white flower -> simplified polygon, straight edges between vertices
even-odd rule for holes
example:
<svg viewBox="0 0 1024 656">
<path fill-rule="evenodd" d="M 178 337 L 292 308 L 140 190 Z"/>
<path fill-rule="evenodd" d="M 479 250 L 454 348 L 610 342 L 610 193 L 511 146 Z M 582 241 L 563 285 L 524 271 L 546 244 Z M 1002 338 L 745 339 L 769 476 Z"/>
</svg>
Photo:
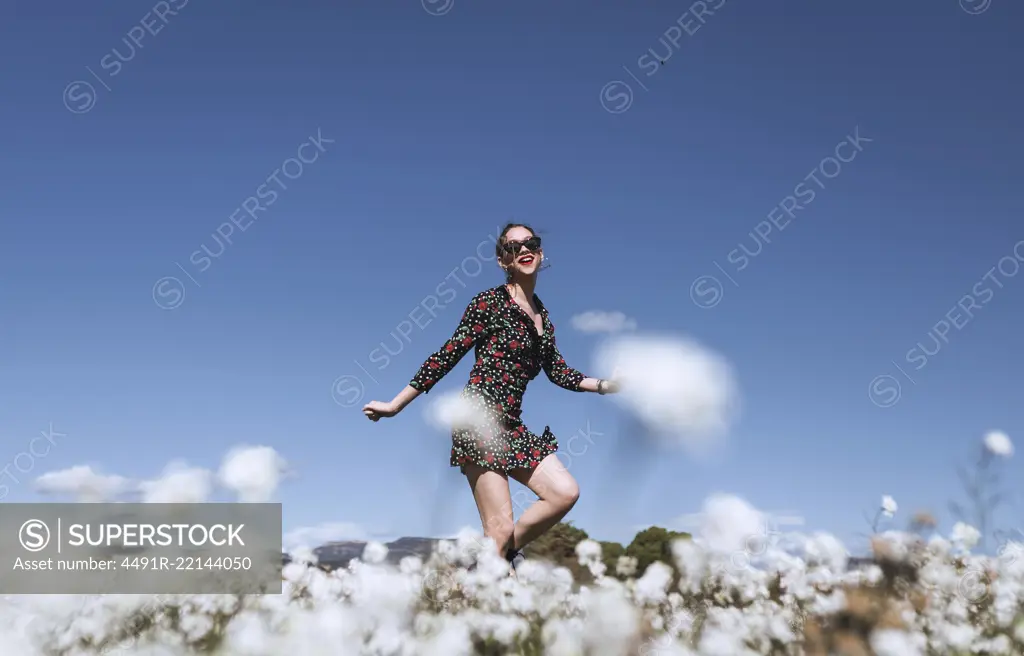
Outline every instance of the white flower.
<svg viewBox="0 0 1024 656">
<path fill-rule="evenodd" d="M 616 566 L 616 573 L 621 576 L 626 577 L 632 577 L 637 573 L 638 561 L 635 557 L 626 556 L 624 555 L 619 557 Z"/>
<path fill-rule="evenodd" d="M 985 435 L 984 442 L 985 448 L 990 452 L 995 455 L 1006 458 L 1010 457 L 1013 453 L 1013 445 L 1009 437 L 1004 433 L 1000 431 L 991 431 Z"/>
<path fill-rule="evenodd" d="M 914 643 L 910 634 L 894 629 L 881 629 L 873 632 L 870 637 L 871 647 L 880 656 L 919 656 L 922 652 Z"/>
<path fill-rule="evenodd" d="M 397 544 L 391 554 L 383 543 L 371 542 L 346 566 L 329 572 L 308 565 L 318 560 L 308 548 L 292 551 L 292 562 L 283 568 L 279 594 L 214 594 L 0 595 L 0 652 L 14 654 L 60 653 L 121 655 L 184 656 L 187 644 L 218 644 L 221 652 L 240 656 L 366 654 L 444 656 L 472 654 L 479 639 L 492 641 L 495 653 L 511 653 L 514 644 L 539 638 L 543 652 L 551 655 L 644 653 L 653 656 L 751 656 L 778 652 L 798 653 L 803 637 L 796 623 L 827 617 L 850 607 L 856 587 L 880 583 L 885 578 L 879 565 L 847 570 L 847 549 L 831 534 L 789 535 L 768 546 L 757 567 L 721 567 L 722 560 L 759 538 L 767 531 L 761 511 L 731 495 L 709 497 L 698 536 L 672 542 L 671 549 L 683 581 L 667 564 L 655 561 L 636 580 L 637 558 L 619 557 L 617 571 L 628 580 L 605 576 L 601 545 L 590 538 L 579 543 L 575 555 L 591 570 L 586 583 L 574 580 L 570 568 L 530 557 L 511 578 L 507 562 L 477 530 L 467 529 L 440 543 L 434 555 L 413 555 Z M 923 611 L 899 602 L 893 607 L 905 628 L 876 628 L 864 648 L 879 656 L 921 656 L 925 654 L 1011 654 L 1024 639 L 1024 562 L 1020 543 L 1008 542 L 995 558 L 963 552 L 982 537 L 976 528 L 960 522 L 952 528 L 952 543 L 935 535 L 922 550 L 918 535 L 884 532 L 874 543 L 894 559 L 916 556 L 917 582 L 906 585 L 926 598 Z M 211 472 L 177 463 L 145 488 L 150 499 L 204 502 L 212 484 Z M 280 469 L 269 451 L 231 468 L 235 487 L 255 496 L 270 491 Z M 100 493 L 116 487 L 83 469 L 47 479 L 51 491 Z M 329 535 L 353 538 L 363 531 L 354 525 L 333 523 L 293 532 L 310 545 Z M 897 504 L 886 495 L 881 510 L 895 515 Z M 690 614 L 700 608 L 701 621 Z"/>
<path fill-rule="evenodd" d="M 739 389 L 731 365 L 722 356 L 690 340 L 671 335 L 623 334 L 609 339 L 596 350 L 593 369 L 597 371 L 618 371 L 615 377 L 622 385 L 620 392 L 612 397 L 613 402 L 623 407 L 647 429 L 647 436 L 668 445 L 683 447 L 695 455 L 705 455 L 723 442 L 739 411 Z"/>
<path fill-rule="evenodd" d="M 763 514 L 743 499 L 735 495 L 715 493 L 706 499 L 700 519 L 699 535 L 710 551 L 722 554 L 745 553 L 751 538 L 766 536 L 766 518 Z"/>
<path fill-rule="evenodd" d="M 884 515 L 890 518 L 894 516 L 898 510 L 898 506 L 894 499 L 888 495 L 882 496 L 881 505 L 881 509 Z"/>
<path fill-rule="evenodd" d="M 975 546 L 980 540 L 981 536 L 980 532 L 973 526 L 958 521 L 953 528 L 951 537 L 953 542 L 961 546 L 965 549 L 969 550 Z"/>
<path fill-rule="evenodd" d="M 591 539 L 585 539 L 576 545 L 575 550 L 578 558 L 578 562 L 582 565 L 592 561 L 597 561 L 601 559 L 602 553 L 602 549 L 599 543 Z"/>
<path fill-rule="evenodd" d="M 380 564 L 384 562 L 388 553 L 388 548 L 383 544 L 377 541 L 371 541 L 365 545 L 361 558 L 364 562 L 372 564 Z"/>
<path fill-rule="evenodd" d="M 435 396 L 431 403 L 426 406 L 425 411 L 426 420 L 434 427 L 448 434 L 452 428 L 474 429 L 483 434 L 500 432 L 492 412 L 488 410 L 480 398 L 464 395 L 460 389 Z"/>
</svg>

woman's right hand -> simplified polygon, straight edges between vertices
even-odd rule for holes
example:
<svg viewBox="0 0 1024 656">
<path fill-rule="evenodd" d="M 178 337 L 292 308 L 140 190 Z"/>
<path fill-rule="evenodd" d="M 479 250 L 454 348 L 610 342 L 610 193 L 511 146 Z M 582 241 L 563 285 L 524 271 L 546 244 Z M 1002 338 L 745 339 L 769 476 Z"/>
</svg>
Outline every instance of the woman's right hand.
<svg viewBox="0 0 1024 656">
<path fill-rule="evenodd" d="M 394 417 L 399 411 L 393 402 L 388 402 L 372 401 L 363 407 L 363 411 L 367 418 L 375 422 L 384 417 Z"/>
</svg>

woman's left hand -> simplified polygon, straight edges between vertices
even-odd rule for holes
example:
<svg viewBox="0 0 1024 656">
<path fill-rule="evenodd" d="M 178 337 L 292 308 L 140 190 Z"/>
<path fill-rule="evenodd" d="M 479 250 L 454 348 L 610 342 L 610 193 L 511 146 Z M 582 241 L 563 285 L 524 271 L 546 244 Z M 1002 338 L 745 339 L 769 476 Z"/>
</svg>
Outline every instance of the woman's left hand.
<svg viewBox="0 0 1024 656">
<path fill-rule="evenodd" d="M 621 373 L 620 368 L 616 367 L 607 381 L 605 385 L 605 391 L 610 394 L 619 393 L 621 389 Z"/>
</svg>

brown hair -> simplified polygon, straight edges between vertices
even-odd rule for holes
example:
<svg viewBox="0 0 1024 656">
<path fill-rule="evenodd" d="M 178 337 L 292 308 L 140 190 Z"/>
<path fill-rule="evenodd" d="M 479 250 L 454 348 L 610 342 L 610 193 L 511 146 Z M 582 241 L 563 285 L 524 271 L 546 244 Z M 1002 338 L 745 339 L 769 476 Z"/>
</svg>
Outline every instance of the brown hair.
<svg viewBox="0 0 1024 656">
<path fill-rule="evenodd" d="M 536 236 L 538 235 L 537 231 L 527 224 L 509 222 L 503 228 L 495 244 L 496 258 L 500 266 L 501 259 L 505 254 L 503 247 L 507 240 L 507 234 L 511 229 L 519 227 L 524 228 L 530 231 L 531 235 Z M 505 270 L 506 282 L 511 281 L 511 272 Z"/>
<path fill-rule="evenodd" d="M 519 227 L 524 228 L 530 231 L 532 235 L 536 236 L 537 232 L 530 226 L 525 224 L 509 222 L 505 225 L 500 234 L 495 244 L 496 252 L 496 256 L 500 259 L 504 254 L 503 247 L 507 240 L 507 234 L 511 229 Z"/>
</svg>

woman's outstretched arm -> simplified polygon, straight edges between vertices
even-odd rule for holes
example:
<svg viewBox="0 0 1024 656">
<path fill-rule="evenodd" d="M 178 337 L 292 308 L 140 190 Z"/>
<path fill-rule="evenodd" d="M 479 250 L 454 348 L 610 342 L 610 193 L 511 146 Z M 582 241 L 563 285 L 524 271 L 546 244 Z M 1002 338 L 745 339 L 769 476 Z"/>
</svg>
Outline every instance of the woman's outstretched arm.
<svg viewBox="0 0 1024 656">
<path fill-rule="evenodd" d="M 552 335 L 550 345 L 542 362 L 543 369 L 551 382 L 564 389 L 575 392 L 596 391 L 596 380 L 587 377 L 579 371 L 567 365 L 558 348 L 554 335 Z M 582 386 L 583 382 L 594 380 L 594 390 L 584 389 Z"/>
<path fill-rule="evenodd" d="M 599 386 L 603 381 L 604 391 L 606 394 L 611 393 L 615 393 L 619 391 L 619 383 L 614 380 L 605 380 L 589 377 L 582 380 L 579 385 L 579 390 L 586 392 L 600 392 Z"/>
<path fill-rule="evenodd" d="M 490 301 L 484 292 L 471 300 L 451 338 L 425 361 L 408 385 L 421 393 L 429 393 L 430 389 L 454 368 L 473 347 L 489 333 L 489 325 Z"/>
<path fill-rule="evenodd" d="M 388 402 L 372 401 L 363 407 L 363 411 L 366 416 L 373 421 L 377 421 L 383 417 L 391 417 L 396 415 L 417 397 L 421 392 L 408 384 L 392 401 Z"/>
<path fill-rule="evenodd" d="M 459 324 L 450 339 L 426 360 L 406 387 L 389 402 L 372 401 L 363 408 L 364 414 L 373 421 L 397 414 L 422 393 L 428 393 L 431 388 L 456 366 L 461 359 L 482 339 L 488 334 L 489 326 L 488 319 L 490 308 L 490 301 L 482 294 L 478 294 L 468 305 Z"/>
<path fill-rule="evenodd" d="M 552 341 L 547 357 L 543 360 L 543 368 L 549 379 L 558 386 L 571 391 L 580 392 L 600 392 L 602 384 L 604 393 L 613 393 L 618 392 L 619 386 L 617 382 L 607 380 L 603 381 L 597 378 L 587 377 L 579 371 L 567 365 L 558 348 L 553 334 Z"/>
</svg>

